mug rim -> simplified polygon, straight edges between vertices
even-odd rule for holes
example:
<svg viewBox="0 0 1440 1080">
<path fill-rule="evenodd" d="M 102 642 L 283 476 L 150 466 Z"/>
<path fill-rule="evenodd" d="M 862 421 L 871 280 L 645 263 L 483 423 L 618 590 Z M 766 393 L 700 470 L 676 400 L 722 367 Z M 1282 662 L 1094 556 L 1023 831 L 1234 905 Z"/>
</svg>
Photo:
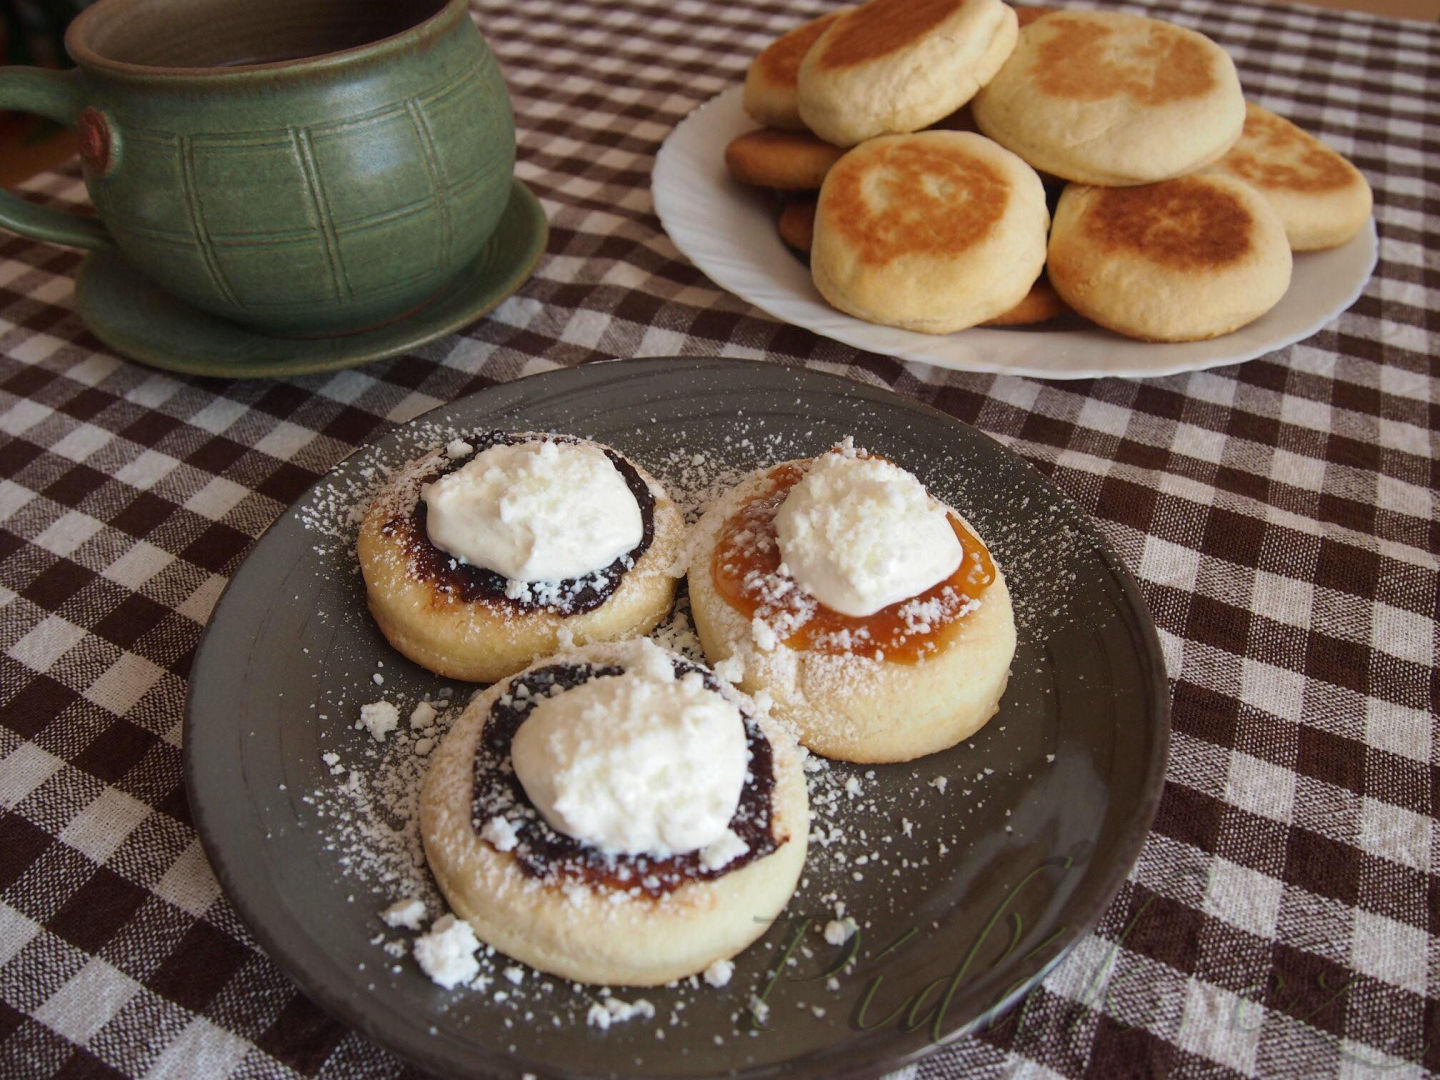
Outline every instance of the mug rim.
<svg viewBox="0 0 1440 1080">
<path fill-rule="evenodd" d="M 108 11 L 127 5 L 136 6 L 147 0 L 105 0 L 84 9 L 70 24 L 63 39 L 66 51 L 81 69 L 138 82 L 162 82 L 199 79 L 231 82 L 256 74 L 282 76 L 290 72 L 302 72 L 306 75 L 319 71 L 343 68 L 387 54 L 414 41 L 434 37 L 450 29 L 459 19 L 468 18 L 468 0 L 448 0 L 429 16 L 398 32 L 355 46 L 298 58 L 260 63 L 219 66 L 178 66 L 141 64 L 113 59 L 98 52 L 84 41 L 91 23 L 105 19 Z"/>
</svg>

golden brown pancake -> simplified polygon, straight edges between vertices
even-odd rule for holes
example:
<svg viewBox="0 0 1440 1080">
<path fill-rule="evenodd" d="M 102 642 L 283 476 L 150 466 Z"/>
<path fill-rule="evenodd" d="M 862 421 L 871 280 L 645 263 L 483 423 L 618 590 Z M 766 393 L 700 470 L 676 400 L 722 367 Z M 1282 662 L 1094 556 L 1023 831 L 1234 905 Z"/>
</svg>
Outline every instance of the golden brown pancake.
<svg viewBox="0 0 1440 1080">
<path fill-rule="evenodd" d="M 850 19 L 827 40 L 816 60 L 817 69 L 836 69 L 864 63 L 913 45 L 935 31 L 964 6 L 964 0 L 873 0 L 858 9 Z"/>
<path fill-rule="evenodd" d="M 1248 254 L 1252 246 L 1253 212 L 1232 192 L 1194 180 L 1182 179 L 1170 183 L 1100 191 L 1085 222 L 1085 238 L 1103 252 L 1141 254 L 1154 262 L 1185 271 L 1230 265 Z"/>
<path fill-rule="evenodd" d="M 1045 274 L 1041 274 L 1025 297 L 1013 308 L 983 323 L 986 327 L 1011 327 L 1033 325 L 1049 321 L 1071 310 L 1059 296 Z"/>
<path fill-rule="evenodd" d="M 726 146 L 725 157 L 728 170 L 733 178 L 742 183 L 781 190 L 818 190 L 831 166 L 844 154 L 843 150 L 825 142 L 806 132 L 783 131 L 774 129 L 761 129 L 737 136 Z"/>
<path fill-rule="evenodd" d="M 1291 255 L 1279 217 L 1260 194 L 1245 183 L 1223 175 L 1200 174 L 1142 186 L 1107 188 L 1070 185 L 1061 196 L 1050 239 L 1046 272 L 1061 298 L 1083 316 L 1124 335 L 1154 341 L 1198 340 L 1225 334 L 1265 314 L 1283 295 L 1290 281 Z"/>
<path fill-rule="evenodd" d="M 1083 101 L 1099 101 L 1122 96 L 1143 105 L 1160 105 L 1204 96 L 1218 86 L 1211 53 L 1199 37 L 1187 35 L 1178 27 L 1152 19 L 1143 26 L 1115 26 L 1093 20 L 1067 17 L 1055 23 L 1065 30 L 1045 39 L 1039 50 L 1040 62 L 1033 73 L 1038 88 L 1048 95 Z"/>
<path fill-rule="evenodd" d="M 1027 293 L 1042 269 L 1049 218 L 1039 177 L 1020 160 L 983 136 L 955 131 L 928 131 L 872 139 L 848 152 L 830 171 L 817 204 L 811 272 L 818 290 L 834 307 L 868 321 L 934 333 L 947 333 L 990 319 L 1014 307 Z"/>
<path fill-rule="evenodd" d="M 1042 273 L 1025 297 L 1013 308 L 981 324 L 990 327 L 1009 327 L 1033 325 L 1048 321 L 1070 311 Z M 802 196 L 787 200 L 778 215 L 777 228 L 782 241 L 794 251 L 808 258 L 812 247 L 816 201 Z"/>
<path fill-rule="evenodd" d="M 1019 27 L 1022 29 L 1038 19 L 1060 9 L 1039 6 L 1013 5 L 1017 15 Z"/>
<path fill-rule="evenodd" d="M 743 93 L 743 108 L 758 122 L 767 126 L 787 130 L 803 130 L 805 126 L 799 115 L 797 103 L 797 82 L 799 66 L 805 55 L 824 31 L 842 12 L 836 11 L 802 24 L 781 36 L 759 53 L 748 70 Z"/>
<path fill-rule="evenodd" d="M 997 71 L 1015 44 L 1017 21 L 1014 11 L 999 0 L 871 0 L 834 21 L 804 57 L 798 75 L 799 112 L 806 125 L 822 138 L 849 147 L 875 135 L 912 132 L 924 128 L 959 108 Z"/>
<path fill-rule="evenodd" d="M 1147 183 L 1192 171 L 1223 153 L 1238 137 L 1244 120 L 1244 104 L 1233 62 L 1216 44 L 1198 33 L 1156 20 L 1117 12 L 1067 11 L 1040 16 L 1025 27 L 1008 62 L 971 104 L 980 130 L 1020 155 L 1035 168 L 1072 181 L 1102 186 Z"/>
<path fill-rule="evenodd" d="M 836 234 L 851 244 L 861 262 L 879 266 L 911 253 L 938 254 L 964 251 L 979 244 L 998 223 L 1009 201 L 1009 183 L 986 159 L 952 151 L 936 141 L 903 141 L 897 136 L 880 152 L 848 161 L 824 193 L 825 211 Z"/>
<path fill-rule="evenodd" d="M 1033 325 L 1054 319 L 1070 310 L 1042 273 L 1026 295 L 1016 306 L 986 321 L 982 325 L 995 327 Z M 783 241 L 794 250 L 808 256 L 812 247 L 816 201 L 802 197 L 787 200 L 779 215 L 778 230 Z M 973 132 L 974 128 L 965 124 L 969 116 L 968 106 L 963 108 L 935 125 L 935 129 Z"/>
<path fill-rule="evenodd" d="M 816 203 L 815 199 L 800 197 L 787 200 L 782 208 L 778 218 L 778 232 L 783 242 L 796 251 L 808 256 L 812 248 Z"/>
<path fill-rule="evenodd" d="M 1232 149 L 1209 168 L 1213 171 L 1234 176 L 1254 186 L 1272 203 L 1282 219 L 1292 248 L 1299 251 L 1321 249 L 1345 243 L 1355 235 L 1370 216 L 1373 198 L 1368 182 L 1353 164 L 1296 125 L 1260 106 L 1248 103 L 1243 133 Z"/>
</svg>

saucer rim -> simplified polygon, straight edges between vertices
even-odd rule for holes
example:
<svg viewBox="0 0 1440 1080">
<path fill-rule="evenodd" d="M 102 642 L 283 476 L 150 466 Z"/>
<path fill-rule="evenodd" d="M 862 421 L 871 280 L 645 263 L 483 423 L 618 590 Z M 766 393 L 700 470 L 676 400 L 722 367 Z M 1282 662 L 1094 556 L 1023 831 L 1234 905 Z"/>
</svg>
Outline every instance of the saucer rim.
<svg viewBox="0 0 1440 1080">
<path fill-rule="evenodd" d="M 178 353 L 174 337 L 167 339 L 164 323 L 146 323 L 136 335 L 134 326 L 121 330 L 97 317 L 98 290 L 156 289 L 138 270 L 115 274 L 130 265 L 120 251 L 88 252 L 81 264 L 74 287 L 74 308 L 94 336 L 121 356 L 171 373 L 227 378 L 286 377 L 339 370 L 401 355 L 482 319 L 528 282 L 548 245 L 549 224 L 540 201 L 521 179 L 514 177 L 508 202 L 495 229 L 497 235 L 508 227 L 517 229 L 521 244 L 501 244 L 497 255 L 487 247 L 459 272 L 435 300 L 418 311 L 375 328 L 343 336 L 312 338 L 285 338 L 259 333 L 194 308 L 175 298 L 165 297 L 169 305 L 184 308 L 197 320 L 214 320 L 229 336 L 238 332 L 268 346 L 273 355 L 262 359 L 228 360 L 198 353 L 190 341 Z M 451 290 L 479 265 L 493 265 L 504 278 L 496 288 L 483 290 L 457 308 Z"/>
</svg>

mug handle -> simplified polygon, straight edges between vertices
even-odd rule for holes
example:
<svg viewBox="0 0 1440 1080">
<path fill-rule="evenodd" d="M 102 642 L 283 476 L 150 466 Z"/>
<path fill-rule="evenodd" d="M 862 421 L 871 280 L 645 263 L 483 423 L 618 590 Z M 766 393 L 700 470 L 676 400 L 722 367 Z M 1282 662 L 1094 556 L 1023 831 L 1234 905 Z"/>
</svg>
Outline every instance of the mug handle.
<svg viewBox="0 0 1440 1080">
<path fill-rule="evenodd" d="M 75 127 L 85 111 L 77 75 L 74 71 L 60 71 L 30 67 L 0 68 L 0 108 L 36 114 Z M 0 226 L 27 237 L 94 250 L 114 248 L 114 242 L 98 219 L 85 217 L 32 203 L 11 192 L 0 190 Z"/>
</svg>

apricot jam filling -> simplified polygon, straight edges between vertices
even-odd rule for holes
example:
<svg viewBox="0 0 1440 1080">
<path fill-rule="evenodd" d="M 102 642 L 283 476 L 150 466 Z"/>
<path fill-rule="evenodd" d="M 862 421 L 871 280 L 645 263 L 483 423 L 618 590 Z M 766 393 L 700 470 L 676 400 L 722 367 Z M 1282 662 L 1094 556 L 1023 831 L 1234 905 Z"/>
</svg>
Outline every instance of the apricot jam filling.
<svg viewBox="0 0 1440 1080">
<path fill-rule="evenodd" d="M 947 516 L 964 553 L 954 574 L 919 594 L 862 617 L 846 616 L 820 605 L 787 574 L 780 573 L 781 557 L 773 519 L 790 490 L 805 474 L 806 461 L 778 466 L 767 475 L 762 488 L 723 523 L 713 557 L 712 574 L 715 588 L 726 603 L 748 619 L 760 618 L 790 649 L 835 654 L 846 654 L 911 665 L 939 650 L 963 619 L 979 606 L 981 595 L 996 578 L 996 568 L 984 544 L 952 513 Z"/>
</svg>

